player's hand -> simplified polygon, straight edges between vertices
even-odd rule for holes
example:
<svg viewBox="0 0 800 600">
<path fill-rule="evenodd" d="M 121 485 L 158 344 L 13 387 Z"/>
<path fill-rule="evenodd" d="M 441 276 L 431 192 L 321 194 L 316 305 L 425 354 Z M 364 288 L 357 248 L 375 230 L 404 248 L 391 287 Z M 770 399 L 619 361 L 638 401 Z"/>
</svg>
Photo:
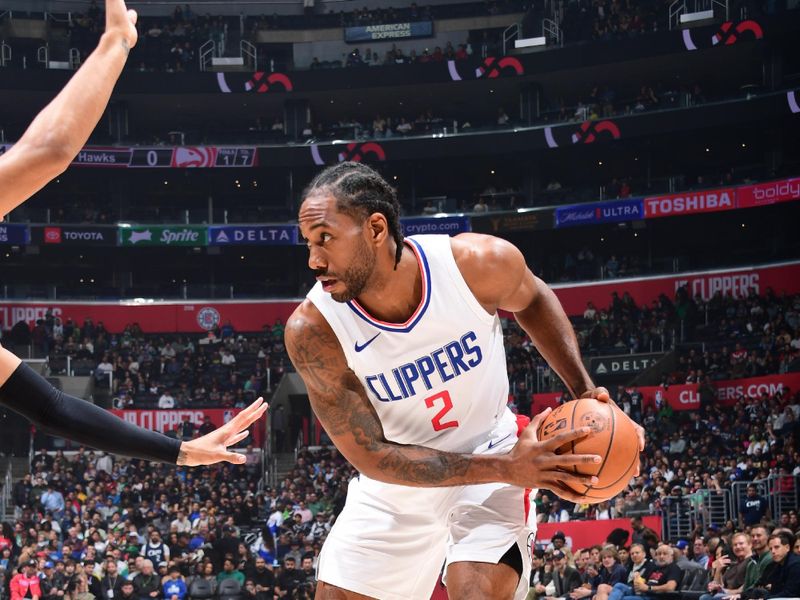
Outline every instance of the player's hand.
<svg viewBox="0 0 800 600">
<path fill-rule="evenodd" d="M 573 466 L 598 463 L 602 461 L 598 455 L 556 454 L 557 450 L 574 441 L 584 438 L 592 433 L 589 426 L 557 434 L 545 441 L 538 441 L 536 432 L 543 421 L 552 410 L 547 409 L 535 417 L 529 426 L 522 431 L 516 444 L 508 455 L 511 467 L 509 483 L 525 488 L 542 488 L 551 490 L 561 497 L 574 502 L 582 497 L 568 486 L 589 486 L 598 482 L 596 477 L 568 472 Z"/>
<path fill-rule="evenodd" d="M 269 406 L 260 398 L 234 417 L 231 421 L 214 431 L 194 440 L 181 443 L 178 464 L 188 466 L 208 465 L 220 462 L 229 462 L 235 464 L 243 464 L 247 461 L 244 455 L 228 450 L 228 447 L 234 445 L 248 437 L 249 433 L 248 427 L 264 415 Z"/>
<path fill-rule="evenodd" d="M 610 402 L 611 400 L 610 394 L 605 387 L 597 387 L 583 393 L 579 398 L 594 398 L 601 402 Z M 635 429 L 639 440 L 639 452 L 643 452 L 645 447 L 645 431 L 642 426 L 634 422 Z M 634 475 L 637 478 L 640 474 L 640 466 L 638 463 Z"/>
<path fill-rule="evenodd" d="M 105 4 L 106 18 L 106 26 L 105 33 L 114 36 L 119 36 L 123 41 L 123 45 L 129 50 L 134 47 L 138 39 L 138 33 L 136 28 L 136 24 L 138 16 L 135 10 L 127 9 L 124 0 L 106 0 Z"/>
</svg>

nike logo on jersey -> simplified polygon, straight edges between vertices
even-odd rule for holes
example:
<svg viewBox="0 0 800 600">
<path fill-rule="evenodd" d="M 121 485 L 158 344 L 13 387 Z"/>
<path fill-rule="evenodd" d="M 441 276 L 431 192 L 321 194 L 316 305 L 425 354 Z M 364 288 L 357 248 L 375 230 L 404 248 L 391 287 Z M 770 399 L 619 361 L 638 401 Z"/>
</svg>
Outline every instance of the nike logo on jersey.
<svg viewBox="0 0 800 600">
<path fill-rule="evenodd" d="M 374 341 L 381 333 L 382 332 L 378 332 L 375 336 L 367 341 L 363 344 L 361 345 L 360 346 L 358 342 L 355 342 L 355 352 L 359 353 L 360 352 L 362 351 Z"/>
<path fill-rule="evenodd" d="M 490 441 L 488 448 L 489 450 L 496 446 L 500 443 L 505 440 L 511 436 L 511 434 L 508 434 L 499 440 L 495 441 L 495 440 Z"/>
</svg>

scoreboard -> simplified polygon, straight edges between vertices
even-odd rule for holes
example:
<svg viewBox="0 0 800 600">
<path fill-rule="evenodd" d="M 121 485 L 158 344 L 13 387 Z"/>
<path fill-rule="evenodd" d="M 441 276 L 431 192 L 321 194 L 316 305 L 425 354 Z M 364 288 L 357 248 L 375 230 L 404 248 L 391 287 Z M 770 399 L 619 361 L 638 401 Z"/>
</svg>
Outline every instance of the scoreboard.
<svg viewBox="0 0 800 600">
<path fill-rule="evenodd" d="M 131 147 L 102 147 L 88 146 L 81 150 L 72 162 L 72 166 L 108 168 L 246 168 L 258 166 L 257 147 L 227 146 Z M 8 150 L 12 145 L 0 145 L 0 155 Z"/>
</svg>

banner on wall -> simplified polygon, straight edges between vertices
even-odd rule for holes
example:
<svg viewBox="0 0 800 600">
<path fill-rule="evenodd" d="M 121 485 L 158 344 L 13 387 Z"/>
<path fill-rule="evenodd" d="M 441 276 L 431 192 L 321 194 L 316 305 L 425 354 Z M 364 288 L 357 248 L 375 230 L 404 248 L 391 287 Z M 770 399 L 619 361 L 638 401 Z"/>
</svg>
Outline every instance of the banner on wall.
<svg viewBox="0 0 800 600">
<path fill-rule="evenodd" d="M 71 226 L 31 226 L 31 240 L 33 244 L 56 245 L 117 245 L 117 227 L 83 226 L 79 225 Z"/>
<path fill-rule="evenodd" d="M 455 235 L 470 231 L 470 219 L 466 216 L 449 216 L 441 217 L 405 218 L 401 219 L 401 224 L 404 236 L 408 236 L 422 234 L 440 234 Z"/>
<path fill-rule="evenodd" d="M 208 228 L 208 241 L 210 245 L 220 246 L 225 245 L 293 245 L 297 243 L 297 225 L 260 225 L 248 226 L 242 225 L 240 226 L 212 226 Z"/>
<path fill-rule="evenodd" d="M 128 410 L 110 409 L 111 413 L 134 425 L 157 432 L 166 433 L 180 427 L 187 418 L 198 428 L 203 422 L 205 417 L 209 417 L 212 424 L 217 428 L 225 424 L 235 417 L 243 409 L 237 408 L 228 409 L 186 409 L 148 410 L 144 409 Z M 264 426 L 253 425 L 251 429 L 252 441 L 255 445 L 260 446 L 264 439 Z"/>
<path fill-rule="evenodd" d="M 663 353 L 640 353 L 638 354 L 631 354 L 594 357 L 590 358 L 590 372 L 594 377 L 613 376 L 620 376 L 636 374 L 650 367 L 658 361 L 663 355 Z"/>
<path fill-rule="evenodd" d="M 731 380 L 713 381 L 712 386 L 717 390 L 717 402 L 724 406 L 733 406 L 741 396 L 751 400 L 760 398 L 764 394 L 771 396 L 779 392 L 785 394 L 787 390 L 795 391 L 800 389 L 800 373 L 786 373 L 786 374 Z M 659 402 L 665 401 L 675 411 L 694 410 L 700 409 L 700 394 L 698 384 L 680 384 L 665 388 L 658 386 L 646 386 L 637 388 L 643 394 L 645 406 L 652 406 Z"/>
<path fill-rule="evenodd" d="M 653 218 L 684 215 L 731 210 L 737 208 L 736 199 L 736 191 L 732 188 L 723 188 L 698 191 L 691 191 L 645 198 L 644 200 L 645 218 Z"/>
<path fill-rule="evenodd" d="M 119 227 L 119 245 L 124 246 L 189 246 L 194 247 L 207 245 L 208 229 L 204 226 L 177 225 L 173 226 L 148 225 L 131 226 Z"/>
<path fill-rule="evenodd" d="M 96 324 L 101 321 L 110 333 L 121 333 L 128 324 L 137 323 L 145 333 L 202 333 L 223 325 L 230 321 L 236 331 L 249 332 L 261 331 L 265 325 L 272 325 L 278 321 L 285 322 L 298 305 L 298 301 L 218 302 L 177 303 L 166 302 L 76 303 L 55 301 L 49 302 L 0 302 L 0 329 L 7 331 L 20 321 L 24 321 L 31 327 L 50 310 L 54 316 L 65 322 L 69 319 L 81 326 L 88 317 Z"/>
<path fill-rule="evenodd" d="M 560 228 L 577 226 L 630 221 L 643 219 L 645 215 L 642 198 L 627 199 L 596 203 L 589 203 L 555 208 L 555 227 Z"/>
<path fill-rule="evenodd" d="M 473 230 L 480 233 L 496 234 L 513 232 L 550 229 L 554 228 L 554 210 L 539 210 L 515 213 L 493 214 L 478 216 L 473 215 L 471 218 Z"/>
<path fill-rule="evenodd" d="M 392 40 L 413 38 L 428 37 L 433 35 L 433 21 L 418 21 L 416 22 L 406 22 L 374 25 L 346 27 L 344 31 L 345 42 L 351 43 Z"/>
<path fill-rule="evenodd" d="M 783 202 L 800 200 L 800 178 L 791 178 L 782 180 L 743 186 L 737 188 L 737 200 L 739 208 L 749 208 L 770 205 Z"/>
<path fill-rule="evenodd" d="M 21 245 L 27 244 L 29 242 L 30 236 L 29 230 L 27 225 L 19 224 L 0 223 L 0 244 Z"/>
<path fill-rule="evenodd" d="M 778 295 L 800 293 L 800 261 L 741 269 L 706 271 L 670 276 L 615 280 L 607 283 L 575 284 L 555 284 L 551 286 L 561 302 L 568 315 L 582 315 L 588 302 L 593 302 L 598 309 L 608 307 L 611 302 L 612 293 L 617 292 L 621 297 L 625 292 L 629 293 L 637 305 L 649 304 L 663 294 L 670 298 L 674 297 L 676 290 L 685 286 L 692 297 L 698 295 L 707 301 L 717 293 L 725 296 L 729 294 L 734 298 L 746 297 L 752 291 L 760 295 L 770 288 Z"/>
<path fill-rule="evenodd" d="M 545 547 L 550 543 L 553 535 L 558 531 L 563 532 L 566 539 L 566 544 L 574 551 L 596 545 L 604 545 L 610 533 L 616 529 L 622 529 L 628 531 L 632 536 L 632 530 L 630 524 L 630 519 L 611 519 L 607 520 L 574 521 L 559 523 L 540 523 L 537 527 L 535 546 Z M 656 516 L 642 516 L 644 526 L 654 530 L 661 537 L 662 533 L 661 518 Z"/>
</svg>

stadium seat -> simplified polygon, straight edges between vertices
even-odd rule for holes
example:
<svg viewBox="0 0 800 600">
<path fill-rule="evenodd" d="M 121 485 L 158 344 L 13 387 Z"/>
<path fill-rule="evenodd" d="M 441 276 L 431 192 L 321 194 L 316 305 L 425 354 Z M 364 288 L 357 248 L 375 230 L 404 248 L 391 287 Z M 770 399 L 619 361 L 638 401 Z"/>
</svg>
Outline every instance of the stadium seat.
<svg viewBox="0 0 800 600">
<path fill-rule="evenodd" d="M 219 600 L 240 600 L 242 596 L 242 592 L 240 584 L 235 579 L 225 579 L 220 582 L 217 592 Z"/>
<path fill-rule="evenodd" d="M 214 593 L 212 585 L 210 581 L 203 578 L 197 577 L 192 582 L 189 588 L 188 593 L 191 600 L 201 600 L 213 597 Z"/>
</svg>

